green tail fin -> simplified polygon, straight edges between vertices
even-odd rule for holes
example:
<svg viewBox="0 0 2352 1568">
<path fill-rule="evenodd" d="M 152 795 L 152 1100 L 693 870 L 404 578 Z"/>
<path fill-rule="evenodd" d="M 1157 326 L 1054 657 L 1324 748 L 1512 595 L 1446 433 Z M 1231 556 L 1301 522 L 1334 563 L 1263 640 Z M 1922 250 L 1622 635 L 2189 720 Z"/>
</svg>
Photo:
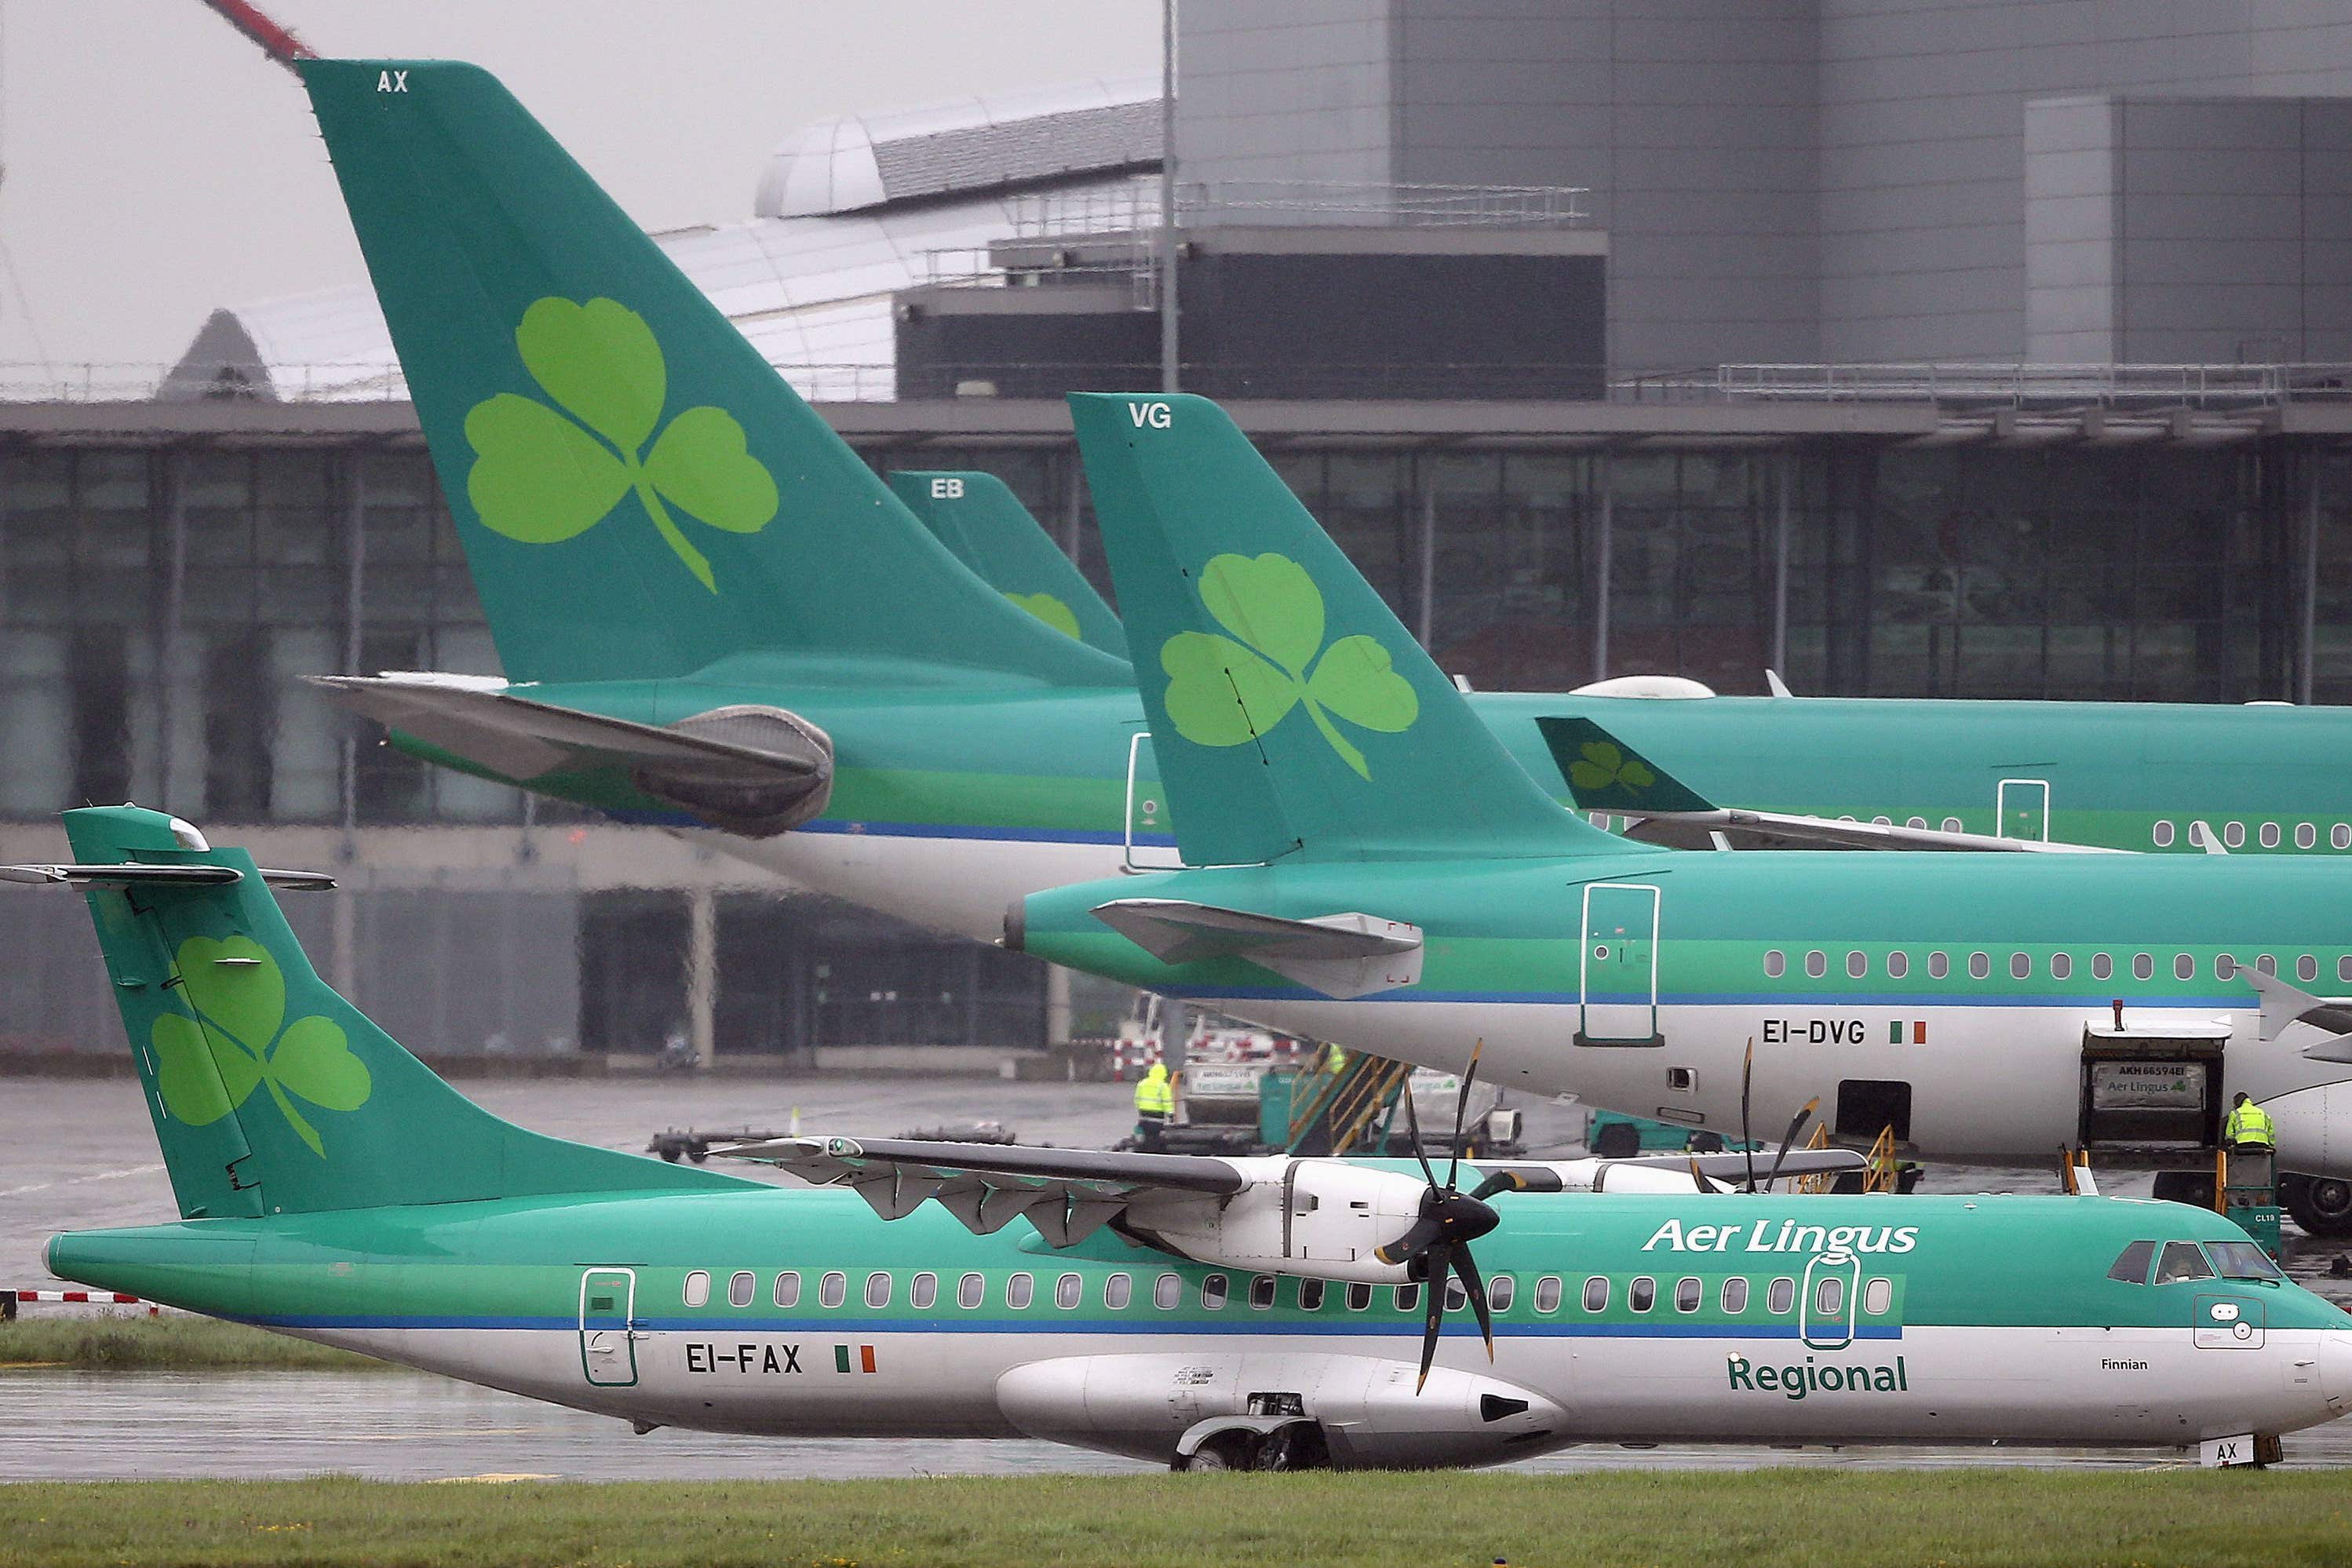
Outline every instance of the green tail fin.
<svg viewBox="0 0 2352 1568">
<path fill-rule="evenodd" d="M 740 1179 L 546 1137 L 509 1124 L 464 1099 L 318 977 L 246 852 L 207 847 L 195 831 L 160 813 L 125 806 L 66 811 L 68 840 L 82 865 L 226 868 L 242 874 L 235 882 L 89 887 L 87 899 L 182 1214 L 188 1217 L 264 1215 L 569 1193 L 737 1186 Z"/>
<path fill-rule="evenodd" d="M 1290 855 L 1326 859 L 1396 856 L 1533 856 L 1623 847 L 1545 796 L 1223 411 L 1203 397 L 1073 394 L 1073 416 L 1183 856 L 1188 864 L 1257 863 Z"/>
<path fill-rule="evenodd" d="M 1125 671 L 1008 604 L 962 569 L 709 300 L 493 78 L 457 63 L 305 60 L 299 65 L 509 679 L 519 681 L 651 679 L 688 674 L 744 653 L 871 655 L 999 671 L 1054 685 L 1124 684 Z"/>
<path fill-rule="evenodd" d="M 1543 717 L 1536 721 L 1579 809 L 1621 814 L 1709 811 L 1713 805 L 1591 720 L 1581 717 Z"/>
<path fill-rule="evenodd" d="M 1125 636 L 1116 614 L 1002 479 L 979 470 L 893 472 L 887 478 L 896 494 L 957 558 L 1005 596 L 1065 634 L 1123 660 L 1129 656 Z"/>
</svg>

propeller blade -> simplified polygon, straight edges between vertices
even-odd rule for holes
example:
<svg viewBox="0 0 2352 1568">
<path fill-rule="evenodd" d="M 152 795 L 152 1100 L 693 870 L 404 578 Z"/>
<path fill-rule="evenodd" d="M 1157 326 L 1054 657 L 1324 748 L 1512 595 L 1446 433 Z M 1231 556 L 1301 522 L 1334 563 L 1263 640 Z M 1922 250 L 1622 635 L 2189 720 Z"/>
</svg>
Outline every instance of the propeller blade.
<svg viewBox="0 0 2352 1568">
<path fill-rule="evenodd" d="M 1472 1093 L 1483 1047 L 1483 1036 L 1476 1040 L 1460 1086 L 1453 1134 L 1450 1145 L 1452 1154 L 1446 1185 L 1449 1191 L 1455 1187 L 1462 1148 L 1466 1109 Z"/>
<path fill-rule="evenodd" d="M 1491 1364 L 1495 1358 L 1493 1328 L 1486 1288 L 1467 1245 L 1454 1250 L 1453 1268 L 1462 1280 L 1468 1301 L 1474 1310 Z"/>
<path fill-rule="evenodd" d="M 1418 1220 L 1399 1238 L 1376 1249 L 1375 1256 L 1379 1261 L 1393 1266 L 1406 1264 L 1432 1245 L 1441 1235 L 1444 1227 L 1439 1220 L 1425 1215 Z"/>
<path fill-rule="evenodd" d="M 1410 1076 L 1408 1075 L 1401 1089 L 1404 1103 L 1408 1122 L 1409 1134 L 1415 1157 L 1421 1165 L 1429 1186 L 1433 1190 L 1438 1187 L 1436 1177 L 1425 1155 L 1414 1106 Z"/>
<path fill-rule="evenodd" d="M 1563 1184 L 1558 1173 L 1544 1167 L 1514 1167 L 1492 1172 L 1470 1195 L 1482 1202 L 1498 1194 L 1517 1191 L 1557 1193 L 1564 1190 Z"/>
<path fill-rule="evenodd" d="M 1428 1268 L 1423 1283 L 1426 1299 L 1425 1326 L 1416 1394 L 1423 1391 L 1432 1366 L 1442 1327 L 1444 1287 L 1454 1250 L 1450 1245 L 1441 1241 L 1432 1247 L 1428 1255 Z"/>
<path fill-rule="evenodd" d="M 1750 1127 L 1750 1115 L 1754 1037 L 1748 1037 L 1743 1064 L 1740 1106 L 1740 1139 L 1746 1156 L 1746 1191 L 1752 1195 L 1757 1190 L 1754 1163 L 1754 1142 Z"/>
<path fill-rule="evenodd" d="M 1697 1189 L 1701 1194 L 1718 1194 L 1727 1190 L 1706 1175 L 1699 1167 L 1696 1154 L 1689 1156 L 1689 1170 Z"/>
<path fill-rule="evenodd" d="M 1766 1184 L 1769 1188 L 1777 1179 L 1783 1159 L 1795 1142 L 1803 1125 L 1818 1110 L 1820 1100 L 1817 1095 L 1801 1108 L 1793 1118 L 1774 1158 L 1766 1179 Z"/>
</svg>

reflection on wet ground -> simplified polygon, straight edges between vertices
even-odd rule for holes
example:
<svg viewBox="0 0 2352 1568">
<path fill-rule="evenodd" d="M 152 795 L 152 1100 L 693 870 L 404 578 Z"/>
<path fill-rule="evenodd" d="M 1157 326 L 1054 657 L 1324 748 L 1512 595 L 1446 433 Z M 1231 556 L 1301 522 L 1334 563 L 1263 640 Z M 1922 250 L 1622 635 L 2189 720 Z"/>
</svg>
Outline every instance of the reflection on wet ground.
<svg viewBox="0 0 2352 1568">
<path fill-rule="evenodd" d="M 335 1471 L 390 1479 L 533 1476 L 591 1479 L 1131 1472 L 1148 1466 L 1043 1443 L 773 1439 L 663 1431 L 636 1437 L 625 1424 L 420 1374 L 310 1373 L 127 1373 L 0 1372 L 0 1478 L 289 1477 Z M 928 1080 L 656 1080 L 469 1083 L 466 1091 L 499 1113 L 541 1131 L 633 1150 L 663 1126 L 786 1128 L 796 1107 L 805 1131 L 887 1135 L 990 1116 L 1028 1141 L 1101 1147 L 1121 1136 L 1131 1121 L 1127 1086 Z M 39 1264 L 41 1244 L 57 1229 L 152 1223 L 174 1212 L 136 1084 L 126 1080 L 11 1080 L 0 1099 L 0 1288 L 53 1286 Z M 2158 1452 L 2074 1454 L 2051 1450 L 1659 1448 L 1572 1448 L 1515 1468 L 1531 1472 L 1640 1468 L 2074 1466 L 2130 1469 L 2169 1461 Z M 1525 1100 L 1531 1155 L 1580 1154 L 1581 1110 Z M 1952 1168 L 1930 1173 L 1926 1191 L 2055 1191 L 2048 1172 Z M 2345 1248 L 2303 1238 L 2290 1228 L 2290 1274 L 2340 1304 L 2352 1305 L 2352 1279 L 2329 1278 L 2329 1262 Z M 2285 1438 L 2288 1466 L 2352 1466 L 2352 1420 Z M 2138 1174 L 2107 1184 L 2119 1195 L 2146 1196 L 2150 1178 Z"/>
</svg>

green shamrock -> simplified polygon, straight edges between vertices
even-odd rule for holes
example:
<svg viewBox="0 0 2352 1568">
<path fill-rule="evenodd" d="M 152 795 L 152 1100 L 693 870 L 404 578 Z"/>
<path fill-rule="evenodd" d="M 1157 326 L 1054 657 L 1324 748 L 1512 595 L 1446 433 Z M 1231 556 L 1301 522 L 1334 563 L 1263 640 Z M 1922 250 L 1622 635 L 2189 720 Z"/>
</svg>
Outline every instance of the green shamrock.
<svg viewBox="0 0 2352 1568">
<path fill-rule="evenodd" d="M 193 1126 L 207 1125 L 240 1108 L 258 1086 L 266 1085 L 289 1125 L 314 1152 L 324 1158 L 321 1137 L 297 1110 L 290 1096 L 338 1112 L 355 1110 L 371 1097 L 373 1082 L 367 1067 L 351 1052 L 344 1029 L 323 1016 L 307 1016 L 283 1027 L 286 982 L 278 964 L 257 942 L 240 935 L 218 941 L 195 936 L 182 942 L 176 957 L 182 992 L 194 1014 L 163 1014 L 152 1026 L 159 1087 L 169 1112 Z"/>
<path fill-rule="evenodd" d="M 1050 626 L 1076 640 L 1083 640 L 1076 616 L 1068 605 L 1055 595 L 1043 592 L 1028 595 L 1007 592 L 1003 596 Z"/>
<path fill-rule="evenodd" d="M 515 334 L 524 365 L 556 407 L 516 394 L 501 393 L 472 407 L 464 431 L 476 454 L 467 491 L 485 527 L 525 543 L 553 543 L 594 527 L 633 489 L 661 535 L 707 590 L 718 591 L 710 563 L 671 518 L 670 505 L 711 527 L 746 535 L 765 527 L 778 510 L 779 492 L 770 470 L 748 453 L 743 428 L 732 416 L 716 406 L 688 407 L 654 436 L 667 397 L 663 350 L 641 316 L 609 298 L 577 302 L 550 296 L 529 306 Z"/>
<path fill-rule="evenodd" d="M 1418 700 L 1409 681 L 1393 671 L 1389 651 L 1369 635 L 1349 636 L 1324 648 L 1325 610 L 1322 595 L 1304 567 L 1276 553 L 1250 557 L 1229 553 L 1213 557 L 1200 575 L 1200 592 L 1210 615 L 1234 636 L 1181 632 L 1163 644 L 1160 661 L 1171 679 L 1164 700 L 1171 722 L 1181 736 L 1202 745 L 1223 747 L 1249 742 L 1279 723 L 1295 704 L 1303 706 L 1322 735 L 1347 764 L 1368 781 L 1371 775 L 1362 754 L 1332 723 L 1333 715 L 1367 729 L 1395 734 L 1410 728 L 1418 717 Z"/>
<path fill-rule="evenodd" d="M 1580 758 L 1570 766 L 1570 782 L 1579 791 L 1598 792 L 1617 782 L 1634 794 L 1646 790 L 1657 781 L 1654 773 L 1637 758 L 1626 756 L 1617 745 L 1605 742 L 1587 742 L 1580 747 Z"/>
</svg>

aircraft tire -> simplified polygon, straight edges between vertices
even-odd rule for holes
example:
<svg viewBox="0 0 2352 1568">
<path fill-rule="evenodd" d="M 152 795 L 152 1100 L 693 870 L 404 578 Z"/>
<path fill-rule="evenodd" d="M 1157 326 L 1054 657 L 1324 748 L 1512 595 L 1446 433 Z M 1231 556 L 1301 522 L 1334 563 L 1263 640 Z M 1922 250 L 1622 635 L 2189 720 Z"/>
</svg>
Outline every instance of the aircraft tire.
<svg viewBox="0 0 2352 1568">
<path fill-rule="evenodd" d="M 1218 1433 L 1204 1440 L 1191 1456 L 1180 1456 L 1172 1468 L 1184 1472 L 1206 1472 L 1251 1469 L 1256 1468 L 1261 1440 L 1255 1433 L 1235 1430 Z"/>
<path fill-rule="evenodd" d="M 2315 1237 L 2335 1238 L 2352 1236 L 2352 1182 L 2341 1178 L 2291 1175 L 2281 1181 L 2280 1200 L 2300 1228 Z"/>
<path fill-rule="evenodd" d="M 1640 1152 L 1640 1134 L 1633 1126 L 1622 1122 L 1613 1122 L 1604 1127 L 1590 1150 L 1595 1156 L 1614 1159 L 1633 1157 Z"/>
<path fill-rule="evenodd" d="M 1320 1426 L 1311 1421 L 1297 1421 L 1276 1429 L 1260 1441 L 1251 1468 L 1270 1471 L 1286 1471 L 1328 1468 L 1330 1463 L 1328 1447 Z"/>
</svg>

